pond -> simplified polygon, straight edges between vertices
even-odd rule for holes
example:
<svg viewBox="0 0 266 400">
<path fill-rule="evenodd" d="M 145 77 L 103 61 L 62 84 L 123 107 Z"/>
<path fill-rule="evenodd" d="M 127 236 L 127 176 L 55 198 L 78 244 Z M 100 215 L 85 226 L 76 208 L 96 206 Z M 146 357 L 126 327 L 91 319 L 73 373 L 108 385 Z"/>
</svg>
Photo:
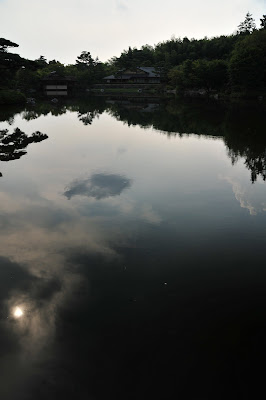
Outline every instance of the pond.
<svg viewBox="0 0 266 400">
<path fill-rule="evenodd" d="M 150 399 L 154 398 L 207 399 L 226 399 L 229 393 L 236 398 L 254 398 L 254 390 L 262 388 L 264 369 L 259 368 L 265 357 L 265 339 L 266 273 L 265 264 L 266 232 L 266 153 L 265 110 L 262 105 L 221 105 L 216 103 L 145 98 L 96 97 L 53 104 L 47 101 L 22 109 L 6 108 L 0 111 L 0 172 L 0 371 L 0 397 L 5 400 L 44 399 Z M 37 139 L 32 134 L 37 131 L 49 136 Z"/>
</svg>

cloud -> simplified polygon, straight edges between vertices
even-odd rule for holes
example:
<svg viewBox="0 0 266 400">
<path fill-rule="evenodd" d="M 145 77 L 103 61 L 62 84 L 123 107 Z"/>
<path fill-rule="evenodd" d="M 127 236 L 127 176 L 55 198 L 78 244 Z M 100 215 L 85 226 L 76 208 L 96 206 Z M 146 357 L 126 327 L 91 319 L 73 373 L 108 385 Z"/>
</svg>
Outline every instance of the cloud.
<svg viewBox="0 0 266 400">
<path fill-rule="evenodd" d="M 95 348 L 94 336 L 88 340 L 89 327 L 85 324 L 91 323 L 88 317 L 92 301 L 98 301 L 94 289 L 99 276 L 113 273 L 112 263 L 115 259 L 120 264 L 125 256 L 119 250 L 122 246 L 129 247 L 132 239 L 132 228 L 131 221 L 141 223 L 144 229 L 147 223 L 158 224 L 161 219 L 151 205 L 119 195 L 133 183 L 123 175 L 115 174 L 94 173 L 89 178 L 73 182 L 67 191 L 69 196 L 81 195 L 86 197 L 77 204 L 61 196 L 54 201 L 31 193 L 20 197 L 0 192 L 1 229 L 0 254 L 6 255 L 0 259 L 0 309 L 2 317 L 0 321 L 1 353 L 0 368 L 3 372 L 0 378 L 0 398 L 7 400 L 20 400 L 21 393 L 28 398 L 56 399 L 54 393 L 60 393 L 60 398 L 67 398 L 72 389 L 72 383 L 78 382 L 81 390 L 88 390 L 87 374 L 88 370 L 88 353 Z M 11 315 L 15 307 L 20 307 L 24 313 L 22 319 L 16 319 Z M 111 196 L 107 202 L 91 201 L 93 207 L 87 207 L 88 196 L 97 200 Z M 105 275 L 104 291 L 112 290 Z M 84 380 L 79 376 L 84 370 Z M 111 212 L 119 212 L 119 218 Z M 91 214 L 82 213 L 89 209 Z M 79 368 L 72 367 L 78 364 Z M 88 398 L 85 392 L 84 398 Z"/>
<path fill-rule="evenodd" d="M 50 60 L 55 58 L 65 63 L 73 63 L 82 50 L 89 50 L 94 57 L 98 55 L 100 60 L 104 61 L 118 54 L 130 45 L 140 47 L 146 43 L 153 44 L 169 39 L 172 35 L 202 38 L 206 35 L 209 37 L 221 34 L 231 34 L 245 17 L 245 13 L 249 10 L 259 23 L 258 18 L 262 16 L 264 8 L 262 0 L 226 0 L 217 7 L 218 3 L 212 0 L 201 2 L 194 0 L 183 2 L 172 0 L 167 0 L 163 3 L 159 0 L 135 0 L 130 2 L 126 0 L 79 0 L 75 2 L 68 0 L 47 1 L 25 0 L 21 1 L 15 0 L 0 0 L 1 30 L 1 35 L 19 44 L 18 52 L 24 57 L 34 59 L 43 54 Z M 44 31 L 45 35 L 34 35 L 34 33 Z M 60 29 L 58 29 L 58 21 L 60 21 Z"/>
<path fill-rule="evenodd" d="M 83 196 L 90 197 L 94 198 L 98 200 L 109 197 L 114 196 L 119 196 L 123 191 L 131 186 L 131 180 L 121 175 L 113 174 L 95 173 L 89 178 L 82 180 L 76 180 L 70 184 L 64 194 L 69 200 L 74 196 Z"/>
<path fill-rule="evenodd" d="M 162 219 L 153 209 L 151 205 L 146 204 L 141 208 L 140 217 L 144 220 L 152 224 L 159 224 L 162 220 Z"/>
<path fill-rule="evenodd" d="M 22 269 L 18 263 L 12 261 L 5 257 L 0 257 L 0 266 L 1 264 L 0 273 L 0 301 L 6 298 L 10 291 L 15 289 L 20 286 L 23 286 L 27 289 L 25 285 L 29 283 L 32 279 L 32 275 L 27 271 Z"/>
<path fill-rule="evenodd" d="M 102 215 L 82 215 L 78 206 L 61 197 L 59 205 L 53 201 L 31 193 L 20 197 L 1 192 L 0 197 L 1 214 L 0 253 L 6 256 L 0 258 L 0 368 L 3 372 L 0 378 L 0 398 L 7 400 L 19 400 L 22 392 L 25 398 L 40 398 L 40 389 L 44 398 L 54 399 L 54 392 L 59 391 L 63 398 L 68 398 L 73 380 L 72 366 L 74 358 L 76 364 L 82 363 L 86 372 L 88 360 L 86 351 L 80 352 L 74 344 L 82 342 L 86 350 L 88 330 L 82 324 L 83 318 L 86 323 L 88 299 L 91 294 L 90 275 L 105 263 L 109 266 L 109 261 L 121 256 L 113 248 L 121 231 L 108 222 L 102 230 L 97 222 Z M 118 195 L 131 185 L 131 180 L 119 174 L 94 174 L 87 179 L 76 181 L 71 187 L 70 197 L 79 194 L 96 198 L 104 198 L 110 196 L 112 200 L 106 204 L 93 201 L 98 206 L 102 206 L 103 210 L 113 202 L 119 203 Z M 13 311 L 16 306 L 23 310 L 23 316 L 19 319 L 14 318 Z M 87 380 L 80 385 L 87 390 Z M 79 383 L 79 376 L 75 376 L 74 381 Z M 61 369 L 63 365 L 67 365 L 66 371 Z M 80 366 L 78 373 L 84 369 Z M 75 319 L 79 324 L 72 323 Z"/>
<path fill-rule="evenodd" d="M 239 202 L 241 208 L 247 209 L 250 214 L 254 216 L 261 212 L 266 211 L 265 205 L 264 194 L 264 190 L 261 194 L 258 185 L 257 186 L 258 189 L 255 193 L 254 188 L 249 182 L 249 187 L 233 178 L 227 176 L 223 177 L 221 175 L 220 179 L 224 180 L 230 184 L 231 184 L 233 192 L 237 201 Z"/>
<path fill-rule="evenodd" d="M 128 10 L 128 6 L 125 1 L 121 0 L 116 0 L 115 2 L 116 8 L 117 10 L 122 11 L 124 12 Z"/>
<path fill-rule="evenodd" d="M 38 391 L 42 387 L 45 392 L 44 398 L 54 398 L 53 394 L 57 388 L 53 382 L 62 379 L 62 372 L 54 368 L 54 354 L 53 343 L 56 342 L 57 350 L 61 343 L 56 340 L 61 321 L 68 321 L 68 315 L 74 313 L 79 309 L 76 301 L 84 301 L 88 293 L 87 282 L 75 263 L 71 262 L 74 253 L 98 256 L 100 253 L 105 260 L 105 253 L 114 253 L 104 242 L 103 235 L 97 233 L 92 221 L 83 216 L 79 216 L 70 206 L 69 214 L 64 217 L 65 213 L 60 213 L 60 217 L 56 219 L 56 211 L 51 203 L 49 209 L 55 218 L 54 222 L 51 220 L 46 223 L 48 214 L 42 205 L 31 214 L 29 205 L 25 204 L 23 210 L 15 204 L 12 213 L 11 206 L 4 211 L 5 218 L 9 221 L 8 229 L 1 229 L 0 255 L 5 253 L 5 257 L 0 257 L 0 334 L 1 338 L 0 349 L 0 368 L 2 372 L 0 379 L 0 397 L 9 400 L 19 400 L 19 394 L 23 393 L 25 398 L 39 398 Z M 24 311 L 21 319 L 14 319 L 13 312 L 15 307 L 19 307 Z M 67 383 L 59 389 L 67 393 L 69 388 Z M 63 354 L 68 354 L 62 342 Z M 52 373 L 50 369 L 51 358 L 53 365 Z M 31 394 L 35 391 L 35 383 L 37 391 L 36 396 Z"/>
<path fill-rule="evenodd" d="M 31 379 L 32 374 L 35 369 L 34 364 L 35 357 L 37 354 L 40 360 L 44 360 L 45 356 L 42 350 L 51 340 L 54 329 L 55 314 L 54 309 L 57 302 L 56 299 L 61 291 L 61 285 L 59 279 L 54 277 L 50 274 L 45 278 L 40 278 L 31 273 L 22 263 L 12 261 L 6 257 L 0 257 L 0 333 L 1 337 L 0 350 L 1 357 L 0 364 L 0 368 L 2 372 L 0 379 L 0 397 L 9 400 L 18 399 L 18 386 L 23 392 L 27 391 L 26 386 Z M 23 311 L 21 319 L 16 319 L 13 314 L 15 307 L 20 307 Z"/>
<path fill-rule="evenodd" d="M 120 146 L 117 150 L 117 153 L 118 155 L 122 155 L 127 152 L 127 149 L 126 148 L 121 146 L 121 148 Z"/>
</svg>

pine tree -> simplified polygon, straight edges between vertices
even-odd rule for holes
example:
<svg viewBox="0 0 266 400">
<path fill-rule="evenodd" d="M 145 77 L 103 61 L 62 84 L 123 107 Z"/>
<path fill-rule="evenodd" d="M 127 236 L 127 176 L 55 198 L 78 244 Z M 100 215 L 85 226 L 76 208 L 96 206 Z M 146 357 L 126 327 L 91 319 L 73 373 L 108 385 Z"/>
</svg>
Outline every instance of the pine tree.
<svg viewBox="0 0 266 400">
<path fill-rule="evenodd" d="M 239 24 L 238 29 L 238 34 L 251 34 L 256 28 L 255 21 L 251 14 L 248 12 L 246 15 L 245 20 Z"/>
<path fill-rule="evenodd" d="M 263 15 L 263 18 L 260 19 L 261 23 L 260 22 L 261 29 L 266 29 L 266 15 Z"/>
</svg>

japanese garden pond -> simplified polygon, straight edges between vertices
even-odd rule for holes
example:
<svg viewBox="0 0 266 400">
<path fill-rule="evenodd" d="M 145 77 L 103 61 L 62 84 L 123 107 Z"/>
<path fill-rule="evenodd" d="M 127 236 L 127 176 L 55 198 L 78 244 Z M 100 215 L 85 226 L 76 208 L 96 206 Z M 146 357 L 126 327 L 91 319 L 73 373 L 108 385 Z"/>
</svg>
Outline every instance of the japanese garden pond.
<svg viewBox="0 0 266 400">
<path fill-rule="evenodd" d="M 265 110 L 263 104 L 225 106 L 208 102 L 167 100 L 155 98 L 104 98 L 98 97 L 52 104 L 48 101 L 23 109 L 3 108 L 0 112 L 1 147 L 0 210 L 0 369 L 0 398 L 6 400 L 43 399 L 150 399 L 154 398 L 207 399 L 226 399 L 229 392 L 237 398 L 249 398 L 254 389 L 250 385 L 251 376 L 256 376 L 258 391 L 263 381 L 260 361 L 265 359 L 265 336 L 266 276 L 265 259 L 266 237 L 266 153 Z M 41 142 L 34 143 L 31 135 L 37 131 L 49 136 Z M 26 135 L 23 142 L 12 135 L 16 128 Z"/>
</svg>

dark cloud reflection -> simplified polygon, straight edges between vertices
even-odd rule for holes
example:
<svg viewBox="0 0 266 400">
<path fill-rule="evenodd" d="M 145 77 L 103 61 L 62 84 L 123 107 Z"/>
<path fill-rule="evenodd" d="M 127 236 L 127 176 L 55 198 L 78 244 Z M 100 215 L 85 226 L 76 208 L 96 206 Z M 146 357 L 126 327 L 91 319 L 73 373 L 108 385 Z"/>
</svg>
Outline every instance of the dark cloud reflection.
<svg viewBox="0 0 266 400">
<path fill-rule="evenodd" d="M 114 196 L 119 196 L 123 191 L 131 186 L 132 182 L 131 180 L 122 175 L 117 174 L 113 174 L 95 173 L 90 178 L 82 180 L 76 180 L 72 182 L 64 193 L 65 196 L 69 199 L 76 195 L 83 196 L 92 197 L 98 200 L 109 197 Z"/>
</svg>

